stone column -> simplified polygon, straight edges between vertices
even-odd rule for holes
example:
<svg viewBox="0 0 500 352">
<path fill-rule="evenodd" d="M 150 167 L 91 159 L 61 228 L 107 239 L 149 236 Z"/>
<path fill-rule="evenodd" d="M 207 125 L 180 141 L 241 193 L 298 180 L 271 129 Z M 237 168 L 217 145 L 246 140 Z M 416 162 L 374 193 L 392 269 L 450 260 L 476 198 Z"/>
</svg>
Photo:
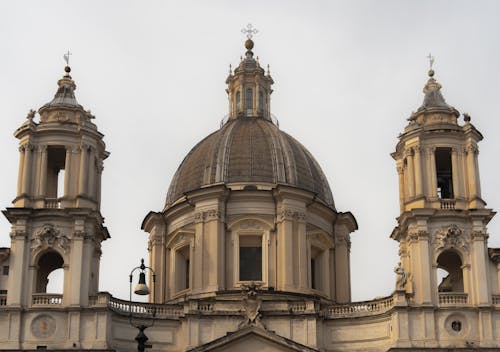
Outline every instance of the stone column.
<svg viewBox="0 0 500 352">
<path fill-rule="evenodd" d="M 89 146 L 85 145 L 81 145 L 80 150 L 80 160 L 79 185 L 78 194 L 81 195 L 87 195 L 88 173 L 88 152 Z"/>
<path fill-rule="evenodd" d="M 28 296 L 27 299 L 31 300 L 31 292 L 26 295 L 24 283 L 27 275 L 28 274 L 25 265 L 29 264 L 25 262 L 27 255 L 26 256 L 27 247 L 27 234 L 24 230 L 24 225 L 22 230 L 13 230 L 10 235 L 11 239 L 10 273 L 12 274 L 8 276 L 8 282 L 7 287 L 8 291 L 7 300 L 7 306 L 11 306 L 20 307 L 26 304 L 28 302 L 23 302 L 23 296 Z M 12 226 L 18 228 L 17 224 Z"/>
<path fill-rule="evenodd" d="M 74 306 L 78 306 L 82 305 L 82 301 L 83 299 L 81 290 L 82 276 L 84 250 L 84 240 L 85 234 L 82 220 L 75 220 L 75 230 L 73 234 L 71 249 L 69 256 L 69 268 L 68 277 L 70 281 L 69 284 L 69 292 L 65 292 L 64 293 L 64 299 L 66 304 Z M 88 304 L 88 297 L 85 298 Z M 69 293 L 69 295 L 65 294 Z"/>
<path fill-rule="evenodd" d="M 20 146 L 19 149 L 20 155 L 19 162 L 18 179 L 18 183 L 17 196 L 19 196 L 22 194 L 23 184 L 24 165 L 25 161 L 25 154 L 26 149 L 24 145 Z"/>
<path fill-rule="evenodd" d="M 460 184 L 458 169 L 458 157 L 457 148 L 453 147 L 451 151 L 452 174 L 453 192 L 453 196 L 454 198 L 461 197 L 462 195 Z"/>
<path fill-rule="evenodd" d="M 203 256 L 204 250 L 204 220 L 205 214 L 201 210 L 195 214 L 194 218 L 195 224 L 195 232 L 194 245 L 193 256 L 191 265 L 193 266 L 193 275 L 192 279 L 193 285 L 193 292 L 200 291 L 203 287 L 204 280 L 203 279 L 205 267 L 204 266 L 204 260 Z"/>
<path fill-rule="evenodd" d="M 435 198 L 437 197 L 437 175 L 436 171 L 435 152 L 436 147 L 431 147 L 428 149 L 429 161 L 429 173 L 428 177 L 429 183 L 429 193 L 430 197 Z"/>
<path fill-rule="evenodd" d="M 336 289 L 336 295 L 337 303 L 348 303 L 350 300 L 350 289 L 349 284 L 350 280 L 349 275 L 349 253 L 351 244 L 348 232 L 346 231 L 340 231 L 336 234 L 335 251 L 335 271 L 336 281 L 335 285 Z"/>
<path fill-rule="evenodd" d="M 40 169 L 39 173 L 40 177 L 39 184 L 39 191 L 38 193 L 39 197 L 45 197 L 46 195 L 47 181 L 47 171 L 48 173 L 47 167 L 48 157 L 47 146 L 39 146 L 40 150 L 40 159 L 41 157 L 40 164 Z"/>
<path fill-rule="evenodd" d="M 413 158 L 414 152 L 412 148 L 407 149 L 407 162 L 408 182 L 408 194 L 409 198 L 413 198 L 415 195 L 415 179 L 414 166 L 414 162 Z"/>
<path fill-rule="evenodd" d="M 65 167 L 64 184 L 63 197 L 68 198 L 69 196 L 69 192 L 71 177 L 71 169 L 72 153 L 72 149 L 71 145 L 66 147 Z"/>
<path fill-rule="evenodd" d="M 469 182 L 468 181 L 469 189 L 469 194 L 470 200 L 473 200 L 480 195 L 478 195 L 477 179 L 476 164 L 476 155 L 478 150 L 476 146 L 472 145 L 468 145 L 466 149 L 467 155 L 467 167 L 468 173 L 467 171 Z"/>
<path fill-rule="evenodd" d="M 23 180 L 21 193 L 24 194 L 28 195 L 30 193 L 30 189 L 32 174 L 32 161 L 33 145 L 29 144 L 28 143 L 25 147 L 25 156 L 24 161 L 23 176 Z"/>
<path fill-rule="evenodd" d="M 294 282 L 293 249 L 293 211 L 283 207 L 278 211 L 277 252 L 277 289 L 287 291 L 293 289 Z"/>
<path fill-rule="evenodd" d="M 434 272 L 432 266 L 429 248 L 429 236 L 428 232 L 421 230 L 412 230 L 408 235 L 409 240 L 408 241 L 410 254 L 409 256 L 411 260 L 411 270 L 414 280 L 414 284 L 415 300 L 417 304 L 432 304 L 434 300 L 432 292 L 438 288 L 434 287 L 431 287 L 430 283 L 434 281 L 432 276 Z"/>
<path fill-rule="evenodd" d="M 90 199 L 94 201 L 97 201 L 96 196 L 96 184 L 95 186 L 96 181 L 97 169 L 95 155 L 95 150 L 91 147 L 88 154 L 87 166 L 88 164 L 88 177 L 87 194 Z"/>
<path fill-rule="evenodd" d="M 397 169 L 399 184 L 399 193 L 400 209 L 400 213 L 403 213 L 405 210 L 405 192 L 404 175 L 404 171 L 402 166 L 398 166 Z"/>
<path fill-rule="evenodd" d="M 207 266 L 206 268 L 208 279 L 206 287 L 206 291 L 216 291 L 225 288 L 225 243 L 224 238 L 225 233 L 223 219 L 223 213 L 218 209 L 211 209 L 205 212 L 205 226 L 208 236 L 206 236 L 207 251 L 206 262 Z"/>
<path fill-rule="evenodd" d="M 414 147 L 414 161 L 415 183 L 415 195 L 418 197 L 423 195 L 422 171 L 421 154 L 421 147 L 418 145 Z"/>
<path fill-rule="evenodd" d="M 489 278 L 490 273 L 488 267 L 486 266 L 488 258 L 487 247 L 486 243 L 488 236 L 484 229 L 473 229 L 472 233 L 471 264 L 473 279 L 472 281 L 475 286 L 475 296 L 473 302 L 471 303 L 483 306 L 487 306 L 491 305 L 491 286 Z"/>
<path fill-rule="evenodd" d="M 306 214 L 302 212 L 296 212 L 295 217 L 297 221 L 297 238 L 298 242 L 297 246 L 298 250 L 297 256 L 298 264 L 298 288 L 301 290 L 306 290 L 308 287 L 308 278 L 309 266 L 307 252 L 307 247 L 306 218 Z"/>
</svg>

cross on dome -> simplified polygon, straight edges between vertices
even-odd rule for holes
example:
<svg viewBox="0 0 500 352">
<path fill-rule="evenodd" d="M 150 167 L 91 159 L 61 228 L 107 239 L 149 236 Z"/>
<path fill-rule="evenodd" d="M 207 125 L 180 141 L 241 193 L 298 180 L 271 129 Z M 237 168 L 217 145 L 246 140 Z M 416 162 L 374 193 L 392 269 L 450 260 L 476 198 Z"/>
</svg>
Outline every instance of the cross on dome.
<svg viewBox="0 0 500 352">
<path fill-rule="evenodd" d="M 257 29 L 253 27 L 253 25 L 249 23 L 250 24 L 247 24 L 246 28 L 241 29 L 241 32 L 247 36 L 247 39 L 252 39 L 253 35 L 257 34 L 258 32 L 258 30 Z"/>
</svg>

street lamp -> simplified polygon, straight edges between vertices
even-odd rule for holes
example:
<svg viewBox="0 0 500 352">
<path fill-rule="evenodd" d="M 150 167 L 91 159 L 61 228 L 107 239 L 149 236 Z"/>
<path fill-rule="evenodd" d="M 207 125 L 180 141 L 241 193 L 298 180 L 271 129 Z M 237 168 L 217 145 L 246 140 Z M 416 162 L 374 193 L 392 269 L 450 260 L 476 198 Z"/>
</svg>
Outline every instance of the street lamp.
<svg viewBox="0 0 500 352">
<path fill-rule="evenodd" d="M 153 318 L 150 325 L 146 325 L 145 323 L 134 323 L 132 313 L 132 287 L 133 275 L 136 270 L 140 270 L 138 284 L 135 286 L 134 291 L 135 294 L 143 296 L 149 295 L 151 292 L 146 283 L 146 270 L 150 271 L 152 275 L 152 291 L 153 303 L 155 299 L 155 273 L 153 269 L 149 267 L 144 265 L 144 259 L 141 259 L 141 265 L 134 268 L 131 272 L 129 276 L 129 321 L 131 325 L 138 329 L 139 332 L 135 338 L 138 344 L 138 351 L 144 352 L 146 347 L 145 343 L 147 342 L 148 338 L 143 331 L 147 328 L 153 326 L 156 313 L 156 309 L 153 304 L 152 318 Z M 145 313 L 149 313 L 147 309 L 145 309 Z"/>
</svg>

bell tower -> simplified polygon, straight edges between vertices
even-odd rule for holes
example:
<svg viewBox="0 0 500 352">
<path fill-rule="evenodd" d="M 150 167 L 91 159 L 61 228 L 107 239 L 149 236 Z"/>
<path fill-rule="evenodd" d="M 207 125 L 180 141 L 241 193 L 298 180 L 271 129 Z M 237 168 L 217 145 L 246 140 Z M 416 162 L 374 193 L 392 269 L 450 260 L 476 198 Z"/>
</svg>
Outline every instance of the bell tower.
<svg viewBox="0 0 500 352">
<path fill-rule="evenodd" d="M 70 67 L 66 66 L 64 75 L 58 82 L 58 89 L 53 99 L 38 110 L 39 120 L 35 122 L 37 113 L 31 109 L 26 120 L 14 133 L 20 144 L 19 170 L 17 195 L 13 201 L 13 206 L 3 211 L 11 226 L 10 273 L 8 282 L 7 305 L 21 308 L 50 305 L 83 307 L 88 305 L 89 297 L 97 293 L 101 250 L 101 242 L 110 237 L 100 213 L 101 177 L 103 161 L 110 154 L 106 151 L 102 135 L 93 122 L 94 116 L 77 102 L 74 93 L 76 86 L 70 74 Z M 56 269 L 63 269 L 64 275 L 62 292 L 55 294 L 47 292 L 48 275 Z"/>
<path fill-rule="evenodd" d="M 484 138 L 472 124 L 470 116 L 463 113 L 463 123 L 459 122 L 460 113 L 453 107 L 447 104 L 441 92 L 441 86 L 436 80 L 431 66 L 428 80 L 423 90 L 424 102 L 408 119 L 408 124 L 400 135 L 393 157 L 396 163 L 399 178 L 400 216 L 391 237 L 400 242 L 400 252 L 402 267 L 409 277 L 403 288 L 416 304 L 436 306 L 449 303 L 478 306 L 491 304 L 491 276 L 489 271 L 487 242 L 488 236 L 486 226 L 496 212 L 486 208 L 486 203 L 481 196 L 478 162 L 478 143 Z"/>
</svg>

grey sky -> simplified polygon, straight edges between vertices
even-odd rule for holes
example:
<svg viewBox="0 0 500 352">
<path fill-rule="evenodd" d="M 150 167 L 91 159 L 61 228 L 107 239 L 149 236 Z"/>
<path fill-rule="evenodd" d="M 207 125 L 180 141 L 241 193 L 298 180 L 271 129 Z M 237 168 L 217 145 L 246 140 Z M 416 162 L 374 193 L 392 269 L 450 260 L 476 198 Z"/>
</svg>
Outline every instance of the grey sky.
<svg viewBox="0 0 500 352">
<path fill-rule="evenodd" d="M 279 119 L 281 128 L 303 143 L 318 160 L 329 180 L 338 211 L 352 211 L 360 227 L 353 236 L 351 255 L 353 300 L 363 300 L 390 294 L 394 284 L 393 268 L 397 261 L 397 243 L 388 238 L 399 212 L 397 176 L 394 162 L 390 156 L 409 115 L 423 101 L 422 89 L 427 79 L 429 51 L 435 56 L 435 77 L 443 86 L 443 94 L 449 104 L 471 115 L 473 124 L 486 136 L 480 147 L 480 166 L 483 197 L 493 209 L 500 209 L 499 173 L 500 125 L 499 83 L 500 79 L 500 1 L 135 1 L 115 1 L 0 1 L 0 141 L 2 173 L 0 185 L 0 206 L 6 208 L 15 196 L 18 165 L 17 141 L 11 133 L 23 123 L 29 108 L 38 108 L 52 98 L 64 68 L 63 53 L 71 49 L 72 76 L 78 87 L 76 93 L 79 103 L 94 113 L 111 155 L 105 163 L 103 177 L 102 210 L 112 237 L 103 244 L 100 288 L 120 297 L 128 296 L 127 273 L 146 254 L 147 236 L 139 230 L 142 220 L 149 210 L 160 211 L 172 176 L 182 159 L 197 142 L 218 127 L 227 110 L 225 83 L 229 64 L 237 65 L 244 50 L 241 28 L 251 21 L 259 30 L 254 50 L 263 66 L 270 64 L 275 83 L 271 110 Z M 489 226 L 490 246 L 500 246 L 500 222 L 495 218 Z M 9 226 L 6 219 L 0 219 L 0 245 L 9 246 Z"/>
</svg>

